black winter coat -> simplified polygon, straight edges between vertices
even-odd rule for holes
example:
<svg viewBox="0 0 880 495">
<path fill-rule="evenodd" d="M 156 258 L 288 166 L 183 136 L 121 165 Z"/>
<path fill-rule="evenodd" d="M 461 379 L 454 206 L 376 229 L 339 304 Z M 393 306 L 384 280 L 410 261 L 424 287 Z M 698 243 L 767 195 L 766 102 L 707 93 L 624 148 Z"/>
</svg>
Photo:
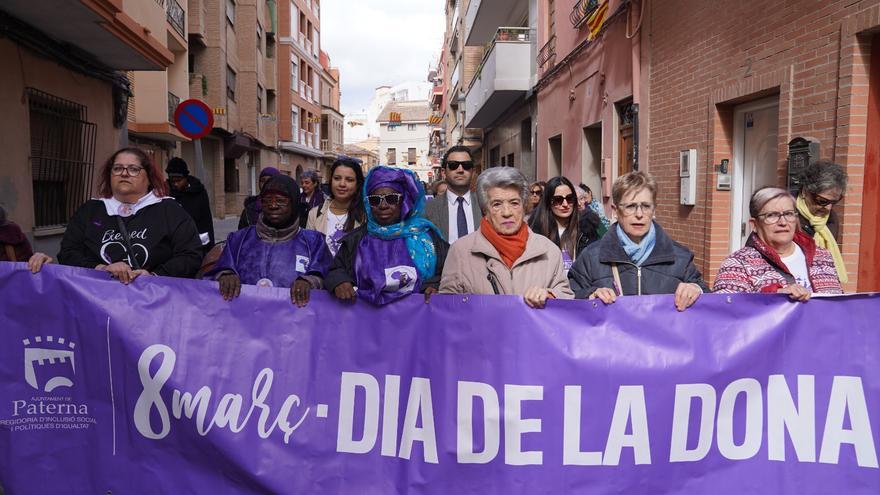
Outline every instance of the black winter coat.
<svg viewBox="0 0 880 495">
<path fill-rule="evenodd" d="M 624 295 L 673 294 L 680 283 L 694 283 L 699 285 L 705 293 L 711 292 L 693 261 L 693 254 L 685 247 L 672 240 L 655 221 L 656 237 L 655 246 L 647 260 L 639 267 L 634 264 L 621 246 L 617 233 L 617 229 L 614 224 L 601 240 L 592 244 L 578 256 L 568 275 L 571 286 L 576 298 L 588 298 L 598 287 L 614 288 L 613 264 L 617 265 Z"/>
<path fill-rule="evenodd" d="M 205 251 L 210 250 L 213 246 L 215 242 L 213 222 L 213 218 L 210 207 L 210 202 L 208 194 L 202 182 L 197 178 L 192 176 L 188 176 L 188 187 L 183 191 L 179 191 L 175 190 L 169 186 L 170 195 L 174 198 L 193 219 L 200 234 L 208 234 L 209 239 L 209 243 L 203 247 Z"/>
<path fill-rule="evenodd" d="M 324 279 L 324 287 L 331 292 L 340 284 L 347 282 L 357 286 L 357 282 L 355 270 L 358 244 L 367 235 L 367 225 L 362 225 L 342 238 L 340 248 L 332 263 L 329 271 Z M 434 276 L 426 280 L 421 287 L 421 292 L 430 287 L 439 288 L 442 272 L 449 248 L 449 244 L 444 240 L 431 231 L 431 235 L 434 245 L 436 256 L 436 266 Z M 381 260 L 372 260 L 377 263 L 381 263 Z"/>
</svg>

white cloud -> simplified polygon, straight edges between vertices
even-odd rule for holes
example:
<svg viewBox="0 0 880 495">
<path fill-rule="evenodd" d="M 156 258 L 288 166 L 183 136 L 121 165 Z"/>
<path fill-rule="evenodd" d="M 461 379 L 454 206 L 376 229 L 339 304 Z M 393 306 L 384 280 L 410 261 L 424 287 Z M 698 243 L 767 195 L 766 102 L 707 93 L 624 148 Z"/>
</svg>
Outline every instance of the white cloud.
<svg viewBox="0 0 880 495">
<path fill-rule="evenodd" d="M 376 86 L 391 85 L 407 81 L 425 81 L 429 70 L 439 57 L 443 41 L 445 26 L 444 0 L 323 0 L 321 4 L 321 48 L 329 54 L 333 66 L 339 67 L 342 87 L 342 113 L 357 113 L 368 106 Z"/>
</svg>

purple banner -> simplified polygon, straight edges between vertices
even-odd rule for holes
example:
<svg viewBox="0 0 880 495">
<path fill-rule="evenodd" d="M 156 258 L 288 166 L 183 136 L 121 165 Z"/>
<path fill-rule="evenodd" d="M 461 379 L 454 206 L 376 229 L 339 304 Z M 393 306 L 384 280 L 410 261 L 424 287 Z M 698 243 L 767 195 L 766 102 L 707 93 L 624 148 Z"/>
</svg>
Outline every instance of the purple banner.
<svg viewBox="0 0 880 495">
<path fill-rule="evenodd" d="M 880 493 L 877 447 L 880 422 L 880 299 L 873 294 L 790 302 L 782 295 L 703 296 L 691 310 L 675 312 L 671 296 L 624 297 L 608 307 L 592 301 L 551 301 L 544 310 L 531 310 L 519 298 L 499 296 L 435 296 L 428 305 L 417 295 L 379 309 L 363 303 L 343 305 L 318 290 L 303 310 L 291 305 L 288 290 L 245 286 L 238 300 L 223 302 L 215 283 L 143 276 L 127 287 L 97 271 L 50 266 L 34 277 L 22 264 L 0 263 L 0 481 L 8 494 L 61 493 L 500 493 L 792 493 Z"/>
</svg>

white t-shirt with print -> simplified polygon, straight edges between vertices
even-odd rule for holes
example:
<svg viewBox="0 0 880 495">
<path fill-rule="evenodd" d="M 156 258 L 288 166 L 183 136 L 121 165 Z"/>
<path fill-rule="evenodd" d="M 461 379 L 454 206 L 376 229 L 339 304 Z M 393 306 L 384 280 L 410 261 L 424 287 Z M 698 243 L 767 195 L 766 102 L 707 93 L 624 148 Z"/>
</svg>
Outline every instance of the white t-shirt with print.
<svg viewBox="0 0 880 495">
<path fill-rule="evenodd" d="M 792 275 L 794 276 L 796 283 L 804 287 L 812 293 L 812 288 L 810 283 L 809 274 L 804 253 L 800 247 L 795 243 L 793 253 L 780 259 L 789 270 Z"/>
<path fill-rule="evenodd" d="M 337 215 L 327 210 L 327 226 L 325 234 L 326 238 L 326 242 L 331 253 L 335 257 L 341 245 L 341 238 L 345 235 L 344 228 L 348 215 L 348 213 L 341 215 Z"/>
</svg>

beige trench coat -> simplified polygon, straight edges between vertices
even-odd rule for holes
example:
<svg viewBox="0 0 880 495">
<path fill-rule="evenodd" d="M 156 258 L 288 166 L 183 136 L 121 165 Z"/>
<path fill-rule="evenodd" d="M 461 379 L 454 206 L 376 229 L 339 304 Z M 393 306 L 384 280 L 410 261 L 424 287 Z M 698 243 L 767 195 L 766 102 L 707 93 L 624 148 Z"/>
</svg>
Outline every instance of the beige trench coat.
<svg viewBox="0 0 880 495">
<path fill-rule="evenodd" d="M 552 241 L 530 230 L 524 254 L 509 268 L 505 265 L 497 250 L 481 232 L 477 230 L 453 243 L 446 260 L 439 289 L 440 293 L 463 294 L 495 294 L 490 277 L 494 281 L 499 294 L 522 295 L 531 287 L 547 288 L 558 299 L 573 299 L 574 296 L 565 273 L 560 250 Z"/>
</svg>

